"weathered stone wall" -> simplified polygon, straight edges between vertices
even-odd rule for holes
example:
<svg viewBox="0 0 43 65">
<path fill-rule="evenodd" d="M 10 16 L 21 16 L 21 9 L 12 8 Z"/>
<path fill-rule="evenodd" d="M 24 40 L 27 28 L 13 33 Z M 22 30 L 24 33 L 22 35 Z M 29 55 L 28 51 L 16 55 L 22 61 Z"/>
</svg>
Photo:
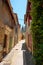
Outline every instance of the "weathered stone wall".
<svg viewBox="0 0 43 65">
<path fill-rule="evenodd" d="M 5 29 L 4 25 L 0 19 L 0 62 L 2 58 L 2 52 L 3 54 L 2 50 L 3 52 L 3 48 L 4 36 Z"/>
<path fill-rule="evenodd" d="M 22 35 L 19 25 L 18 28 L 18 42 L 22 39 Z"/>
<path fill-rule="evenodd" d="M 14 30 L 13 32 L 14 28 L 12 31 L 11 27 L 15 24 L 13 24 L 13 20 L 11 14 L 11 12 L 10 12 L 8 7 L 6 3 L 4 2 L 2 1 L 4 0 L 0 0 L 0 49 L 1 47 L 0 52 L 0 58 L 1 60 L 1 56 L 4 51 L 5 50 L 8 54 L 9 50 L 10 38 L 11 35 L 9 34 L 12 34 L 12 48 L 14 44 Z M 4 42 L 4 37 L 5 33 L 7 35 L 6 48 L 5 49 L 3 48 Z"/>
<path fill-rule="evenodd" d="M 26 26 L 26 30 L 25 37 L 26 43 L 28 50 L 32 52 L 32 37 L 30 27 L 32 26 L 28 26 L 28 20 Z"/>
<path fill-rule="evenodd" d="M 4 44 L 3 43 L 3 41 L 5 29 L 4 27 L 5 27 L 1 20 L 0 21 L 0 43 Z"/>
<path fill-rule="evenodd" d="M 2 0 L 0 0 L 0 19 L 4 21 L 3 22 L 7 25 L 13 26 L 12 25 L 12 20 L 13 22 L 11 14 L 8 7 L 5 2 L 2 2 Z"/>
</svg>

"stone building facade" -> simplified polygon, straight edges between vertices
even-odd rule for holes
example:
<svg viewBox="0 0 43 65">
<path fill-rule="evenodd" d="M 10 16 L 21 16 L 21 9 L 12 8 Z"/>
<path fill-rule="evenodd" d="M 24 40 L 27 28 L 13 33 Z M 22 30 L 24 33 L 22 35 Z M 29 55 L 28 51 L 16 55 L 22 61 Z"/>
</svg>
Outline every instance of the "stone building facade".
<svg viewBox="0 0 43 65">
<path fill-rule="evenodd" d="M 19 23 L 18 26 L 18 43 L 21 39 L 22 41 L 22 36 L 23 36 L 21 31 L 21 27 Z"/>
<path fill-rule="evenodd" d="M 10 0 L 0 0 L 0 62 L 1 60 L 5 55 L 9 53 L 12 48 L 14 47 L 15 43 L 15 29 L 16 23 L 15 18 L 13 14 L 12 8 L 10 2 Z"/>
<path fill-rule="evenodd" d="M 32 17 L 30 16 L 31 6 L 31 2 L 28 0 L 27 0 L 27 4 L 26 13 L 24 16 L 24 21 L 26 30 L 25 37 L 26 43 L 28 50 L 32 52 L 32 40 L 31 29 L 30 31 L 31 25 Z"/>
<path fill-rule="evenodd" d="M 13 13 L 14 15 L 16 25 L 14 26 L 15 30 L 14 28 L 15 32 L 15 46 L 18 42 L 18 25 L 19 23 L 17 13 Z"/>
<path fill-rule="evenodd" d="M 19 42 L 22 38 L 21 27 L 19 23 L 18 17 L 16 13 L 14 13 L 15 23 L 16 21 L 15 32 L 15 37 L 16 41 L 15 39 L 15 44 Z"/>
</svg>

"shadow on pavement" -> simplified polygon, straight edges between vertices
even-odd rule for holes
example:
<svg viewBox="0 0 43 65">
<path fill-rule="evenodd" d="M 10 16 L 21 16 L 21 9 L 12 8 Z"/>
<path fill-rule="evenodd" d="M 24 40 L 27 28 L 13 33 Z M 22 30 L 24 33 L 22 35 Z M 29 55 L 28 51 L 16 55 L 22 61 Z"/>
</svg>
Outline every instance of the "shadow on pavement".
<svg viewBox="0 0 43 65">
<path fill-rule="evenodd" d="M 23 52 L 23 65 L 35 65 L 32 54 L 30 51 L 28 51 L 25 43 L 23 43 L 22 48 L 22 50 L 26 50 L 24 51 Z"/>
</svg>

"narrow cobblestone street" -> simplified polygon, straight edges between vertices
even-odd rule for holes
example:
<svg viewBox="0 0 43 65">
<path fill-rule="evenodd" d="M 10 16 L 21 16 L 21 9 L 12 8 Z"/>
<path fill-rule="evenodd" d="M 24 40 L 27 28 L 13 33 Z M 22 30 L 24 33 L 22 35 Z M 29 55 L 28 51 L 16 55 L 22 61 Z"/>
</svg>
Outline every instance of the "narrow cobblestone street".
<svg viewBox="0 0 43 65">
<path fill-rule="evenodd" d="M 32 59 L 32 55 L 31 52 L 28 51 L 25 44 L 25 40 L 21 40 L 19 43 L 19 44 L 16 45 L 11 51 L 3 60 L 0 64 L 1 65 L 19 65 L 17 64 L 22 65 L 34 65 L 34 63 Z"/>
</svg>

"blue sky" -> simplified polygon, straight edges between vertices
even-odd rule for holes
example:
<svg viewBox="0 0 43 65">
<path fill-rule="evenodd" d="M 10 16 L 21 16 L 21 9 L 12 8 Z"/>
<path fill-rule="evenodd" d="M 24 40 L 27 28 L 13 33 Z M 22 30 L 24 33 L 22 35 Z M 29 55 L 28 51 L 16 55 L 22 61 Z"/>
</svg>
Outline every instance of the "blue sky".
<svg viewBox="0 0 43 65">
<path fill-rule="evenodd" d="M 19 21 L 19 23 L 22 25 L 20 26 L 24 26 L 24 15 L 26 11 L 27 0 L 10 0 L 11 4 L 13 8 L 13 12 L 17 13 Z"/>
</svg>

